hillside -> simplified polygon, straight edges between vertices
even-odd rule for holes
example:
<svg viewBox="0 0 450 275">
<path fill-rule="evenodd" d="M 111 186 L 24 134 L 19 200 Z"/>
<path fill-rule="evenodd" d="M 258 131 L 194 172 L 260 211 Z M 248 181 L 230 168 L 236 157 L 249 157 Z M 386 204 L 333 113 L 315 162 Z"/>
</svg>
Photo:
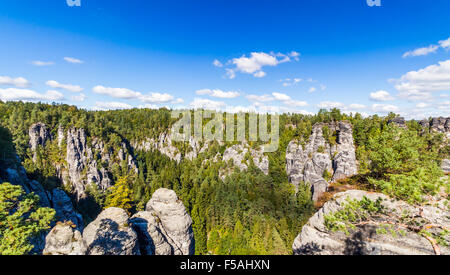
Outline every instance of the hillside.
<svg viewBox="0 0 450 275">
<path fill-rule="evenodd" d="M 24 192 L 38 195 L 40 209 L 48 209 L 48 224 L 38 228 L 26 239 L 34 246 L 11 253 L 78 254 L 193 254 L 204 254 L 286 254 L 299 253 L 297 235 L 311 225 L 311 216 L 340 189 L 360 189 L 382 193 L 396 200 L 403 200 L 413 207 L 419 207 L 438 201 L 443 204 L 444 227 L 448 222 L 447 198 L 449 191 L 448 179 L 450 152 L 450 118 L 435 118 L 424 121 L 406 121 L 392 114 L 386 117 L 371 116 L 364 119 L 360 114 L 346 115 L 335 109 L 329 111 L 321 110 L 317 115 L 281 114 L 280 119 L 280 144 L 277 151 L 269 153 L 262 152 L 260 141 L 237 142 L 190 140 L 186 142 L 173 141 L 169 132 L 174 121 L 169 110 L 134 109 L 117 111 L 86 111 L 72 106 L 14 102 L 0 103 L 0 180 L 23 188 Z M 160 201 L 161 192 L 165 193 L 174 206 L 173 214 L 167 213 L 170 206 L 160 208 L 151 202 Z M 108 237 L 91 228 L 101 228 L 103 223 L 105 232 L 113 232 L 120 240 L 115 246 L 108 245 Z M 58 245 L 58 238 L 77 241 Z M 104 220 L 113 220 L 112 224 L 104 224 Z"/>
</svg>

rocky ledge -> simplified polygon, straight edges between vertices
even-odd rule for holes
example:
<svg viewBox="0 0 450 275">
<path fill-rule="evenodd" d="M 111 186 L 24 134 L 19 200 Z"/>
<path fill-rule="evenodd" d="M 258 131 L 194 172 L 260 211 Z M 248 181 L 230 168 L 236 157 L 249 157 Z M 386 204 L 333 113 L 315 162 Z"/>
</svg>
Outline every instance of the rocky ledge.
<svg viewBox="0 0 450 275">
<path fill-rule="evenodd" d="M 81 232 L 72 222 L 58 223 L 46 237 L 44 255 L 192 255 L 195 251 L 194 237 L 192 227 L 192 221 L 183 204 L 176 195 L 174 191 L 162 188 L 155 191 L 145 210 L 136 214 L 130 219 L 127 212 L 120 208 L 111 207 L 106 209 Z"/>
<path fill-rule="evenodd" d="M 352 190 L 336 194 L 333 199 L 329 201 L 309 220 L 293 243 L 293 252 L 297 255 L 379 255 L 450 254 L 449 244 L 450 238 L 447 233 L 450 226 L 450 213 L 447 207 L 440 202 L 433 206 L 414 206 L 402 201 L 392 199 L 382 194 L 356 190 Z M 349 201 L 365 201 L 359 205 L 370 205 L 375 207 L 368 207 L 368 211 L 356 211 L 353 203 L 353 210 L 348 211 Z M 358 213 L 359 218 L 353 219 L 353 223 L 346 226 L 346 222 L 343 218 L 350 218 L 349 213 Z"/>
</svg>

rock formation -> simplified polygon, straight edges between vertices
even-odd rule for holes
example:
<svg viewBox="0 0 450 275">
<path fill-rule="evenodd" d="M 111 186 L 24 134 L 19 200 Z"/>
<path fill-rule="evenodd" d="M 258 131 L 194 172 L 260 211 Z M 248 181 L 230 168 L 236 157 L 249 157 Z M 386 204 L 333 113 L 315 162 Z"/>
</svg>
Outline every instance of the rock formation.
<svg viewBox="0 0 450 275">
<path fill-rule="evenodd" d="M 395 126 L 406 129 L 407 127 L 405 119 L 402 117 L 394 117 L 396 118 L 389 119 L 388 124 L 393 124 Z"/>
<path fill-rule="evenodd" d="M 243 143 L 231 146 L 226 149 L 223 154 L 221 158 L 226 164 L 231 160 L 234 166 L 230 167 L 226 167 L 229 169 L 224 169 L 220 171 L 220 178 L 223 180 L 233 171 L 235 166 L 241 171 L 247 170 L 251 162 L 263 172 L 264 174 L 268 175 L 269 171 L 269 162 L 268 157 L 264 155 L 262 150 L 258 150 L 251 148 L 245 141 Z M 220 156 L 220 154 L 215 157 L 215 162 Z"/>
<path fill-rule="evenodd" d="M 57 221 L 66 222 L 71 222 L 75 225 L 77 229 L 82 230 L 83 226 L 83 220 L 81 215 L 75 211 L 72 203 L 69 197 L 63 190 L 56 188 L 50 193 L 50 197 L 51 207 L 55 209 L 56 213 L 56 217 Z"/>
<path fill-rule="evenodd" d="M 160 232 L 172 248 L 173 254 L 178 255 L 192 255 L 195 251 L 195 244 L 192 226 L 192 221 L 182 202 L 172 190 L 161 188 L 156 191 L 146 206 L 146 211 L 151 213 L 156 218 L 157 224 L 155 223 L 156 231 Z M 152 231 L 150 224 L 149 226 L 150 231 Z M 149 233 L 151 237 L 152 232 Z"/>
<path fill-rule="evenodd" d="M 437 118 L 433 118 L 429 121 L 430 120 L 423 120 L 419 123 L 425 131 L 430 132 L 440 133 L 444 134 L 444 144 L 441 146 L 449 146 L 450 138 L 450 117 L 446 118 L 441 117 Z M 441 167 L 444 172 L 445 173 L 450 174 L 450 156 L 448 156 L 449 158 L 444 159 L 442 162 Z"/>
<path fill-rule="evenodd" d="M 432 244 L 432 240 L 424 235 L 419 234 L 421 229 L 439 235 L 439 231 L 443 228 L 448 230 L 450 224 L 448 208 L 438 203 L 434 206 L 425 206 L 421 207 L 413 206 L 401 201 L 393 200 L 382 194 L 356 190 L 336 194 L 333 199 L 329 201 L 309 220 L 293 243 L 293 253 L 302 255 L 309 254 L 317 255 L 346 254 L 434 254 L 438 253 L 445 254 L 450 254 L 450 249 L 446 246 Z M 325 222 L 325 217 L 342 209 L 344 204 L 348 203 L 347 199 L 356 200 L 362 200 L 364 196 L 373 201 L 380 198 L 386 214 L 378 214 L 371 217 L 372 221 L 362 222 L 347 233 L 329 230 Z M 446 241 L 450 240 L 447 234 Z"/>
<path fill-rule="evenodd" d="M 195 251 L 195 244 L 192 226 L 192 221 L 183 204 L 176 195 L 174 191 L 162 188 L 157 190 L 147 204 L 146 211 L 137 212 L 130 220 L 126 211 L 119 208 L 111 207 L 101 212 L 97 218 L 86 227 L 81 235 L 72 222 L 59 223 L 47 234 L 44 254 L 61 255 L 177 255 L 193 255 Z"/>
<path fill-rule="evenodd" d="M 130 225 L 128 215 L 124 209 L 112 207 L 101 212 L 97 218 L 87 226 L 83 232 L 83 239 L 86 243 L 88 255 L 140 255 L 137 235 Z"/>
<path fill-rule="evenodd" d="M 300 140 L 294 140 L 289 143 L 286 153 L 286 170 L 288 175 L 289 181 L 297 187 L 301 182 L 310 184 L 313 196 L 315 202 L 326 190 L 328 186 L 328 181 L 337 181 L 356 174 L 358 170 L 353 137 L 352 126 L 347 122 L 325 123 L 314 124 L 311 135 L 307 142 Z M 323 129 L 325 125 L 336 138 L 336 144 L 332 145 L 324 138 Z"/>
<path fill-rule="evenodd" d="M 32 151 L 34 152 L 33 157 L 33 161 L 36 161 L 36 154 L 35 152 L 38 146 L 40 146 L 44 147 L 46 142 L 51 139 L 51 136 L 49 131 L 46 125 L 42 123 L 38 123 L 31 125 L 29 129 L 29 135 L 30 139 L 29 143 Z"/>
<path fill-rule="evenodd" d="M 50 232 L 45 239 L 45 247 L 43 251 L 43 255 L 85 255 L 87 250 L 86 245 L 79 230 L 74 229 L 72 225 L 68 223 L 58 223 Z"/>
</svg>

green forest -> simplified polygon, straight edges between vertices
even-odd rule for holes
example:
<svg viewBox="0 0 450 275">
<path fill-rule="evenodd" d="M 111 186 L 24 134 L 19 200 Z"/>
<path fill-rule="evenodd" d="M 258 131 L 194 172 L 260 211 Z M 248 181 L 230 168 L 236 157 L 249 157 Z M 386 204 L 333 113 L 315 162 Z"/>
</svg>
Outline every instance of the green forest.
<svg viewBox="0 0 450 275">
<path fill-rule="evenodd" d="M 93 220 L 102 209 L 112 206 L 124 208 L 131 214 L 143 209 L 155 190 L 162 187 L 173 189 L 185 205 L 193 221 L 196 254 L 242 255 L 291 254 L 293 240 L 318 207 L 312 202 L 310 189 L 306 184 L 300 185 L 298 193 L 288 181 L 286 170 L 286 148 L 293 139 L 307 140 L 315 122 L 349 121 L 352 125 L 359 168 L 358 176 L 346 180 L 346 184 L 356 185 L 362 189 L 373 190 L 416 204 L 425 203 L 424 196 L 435 194 L 444 188 L 448 195 L 450 188 L 449 183 L 442 180 L 441 160 L 450 155 L 450 145 L 444 145 L 444 135 L 423 130 L 417 121 L 408 121 L 406 130 L 387 123 L 397 115 L 392 113 L 385 117 L 375 116 L 363 117 L 359 114 L 344 114 L 337 109 L 320 111 L 317 115 L 285 114 L 280 115 L 280 146 L 276 152 L 266 154 L 270 162 L 268 176 L 254 166 L 242 172 L 237 169 L 223 181 L 219 178 L 219 170 L 228 164 L 221 162 L 204 162 L 234 143 L 212 144 L 205 153 L 192 160 L 183 159 L 179 164 L 156 150 L 145 151 L 137 150 L 133 152 L 137 162 L 138 172 L 130 171 L 125 163 L 116 163 L 110 172 L 115 185 L 103 193 L 92 185 L 88 191 L 91 200 L 78 203 L 73 200 L 75 206 L 82 215 L 86 224 Z M 0 103 L 0 168 L 9 165 L 16 153 L 25 169 L 29 178 L 38 180 L 48 191 L 59 186 L 70 194 L 70 187 L 61 185 L 57 177 L 56 164 L 65 162 L 65 152 L 58 147 L 55 139 L 48 142 L 44 148 L 38 148 L 35 162 L 29 146 L 28 130 L 33 123 L 43 122 L 55 137 L 59 126 L 66 130 L 73 127 L 82 128 L 86 131 L 89 143 L 94 137 L 99 138 L 110 148 L 118 147 L 124 141 L 128 142 L 154 138 L 169 130 L 175 121 L 171 116 L 171 110 L 134 109 L 110 111 L 87 111 L 70 105 L 14 102 Z M 10 186 L 0 188 L 0 234 L 4 236 L 7 232 L 4 221 L 13 211 L 9 208 L 11 199 L 29 200 L 28 204 L 34 203 L 35 198 L 28 197 Z M 324 129 L 324 136 L 331 143 L 336 142 L 333 134 Z M 37 212 L 51 219 L 52 213 L 42 209 Z M 29 234 L 46 229 L 42 224 Z M 5 192 L 14 192 L 14 198 L 8 198 Z M 260 144 L 250 142 L 250 146 L 256 146 Z M 176 144 L 180 149 L 184 144 Z M 25 246 L 24 252 L 31 250 Z"/>
</svg>

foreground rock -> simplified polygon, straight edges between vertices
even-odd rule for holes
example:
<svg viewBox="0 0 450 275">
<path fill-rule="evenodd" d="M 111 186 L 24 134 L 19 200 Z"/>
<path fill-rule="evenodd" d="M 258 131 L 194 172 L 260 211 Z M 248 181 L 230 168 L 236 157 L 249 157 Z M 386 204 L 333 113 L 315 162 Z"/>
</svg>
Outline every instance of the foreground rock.
<svg viewBox="0 0 450 275">
<path fill-rule="evenodd" d="M 126 211 L 120 208 L 111 207 L 101 212 L 97 218 L 84 229 L 83 238 L 87 246 L 87 255 L 140 255 L 137 235 L 129 223 Z"/>
<path fill-rule="evenodd" d="M 149 221 L 149 228 L 148 226 L 150 237 L 152 234 L 159 233 L 155 239 L 156 243 L 160 243 L 160 238 L 165 239 L 172 249 L 172 254 L 177 255 L 192 255 L 195 251 L 195 244 L 191 218 L 187 212 L 181 200 L 177 196 L 175 192 L 169 189 L 161 188 L 156 191 L 146 206 L 146 211 L 151 213 L 155 218 L 156 223 Z M 166 251 L 166 248 L 161 247 L 161 251 Z M 158 235 L 160 232 L 163 236 Z M 156 228 L 152 228 L 153 225 Z M 157 249 L 156 253 L 159 253 Z"/>
<path fill-rule="evenodd" d="M 79 230 L 74 229 L 70 223 L 59 223 L 52 229 L 45 239 L 45 248 L 43 252 L 44 255 L 85 255 L 87 250 L 86 245 Z"/>
<path fill-rule="evenodd" d="M 327 190 L 328 182 L 340 180 L 356 174 L 358 170 L 353 137 L 353 132 L 351 124 L 347 122 L 337 122 L 335 123 L 318 123 L 313 126 L 311 135 L 308 141 L 300 140 L 294 140 L 289 143 L 286 153 L 286 169 L 290 182 L 297 187 L 301 183 L 306 183 L 311 185 L 311 189 L 314 202 Z M 328 136 L 335 138 L 334 144 L 330 144 L 329 140 L 325 140 L 324 133 L 325 126 L 328 130 Z"/>
<path fill-rule="evenodd" d="M 304 227 L 293 243 L 293 253 L 299 255 L 311 254 L 315 255 L 372 254 L 384 255 L 401 254 L 450 254 L 450 249 L 446 246 L 438 244 L 431 244 L 436 240 L 430 239 L 425 235 L 436 236 L 445 229 L 450 228 L 449 212 L 446 207 L 440 208 L 432 206 L 415 207 L 401 201 L 393 200 L 382 194 L 368 192 L 356 190 L 336 194 L 332 200 L 327 202 L 308 222 Z M 373 216 L 362 222 L 347 234 L 343 232 L 329 230 L 325 223 L 325 217 L 340 210 L 347 202 L 347 198 L 361 200 L 365 197 L 373 201 L 380 198 L 387 214 Z M 420 234 L 420 230 L 427 230 L 427 234 Z M 450 239 L 447 235 L 444 239 L 448 244 Z"/>
<path fill-rule="evenodd" d="M 126 210 L 112 207 L 105 210 L 92 222 L 85 228 L 82 237 L 75 224 L 70 221 L 63 223 L 59 223 L 51 230 L 46 239 L 44 254 L 59 255 L 183 255 L 193 255 L 195 251 L 195 244 L 192 226 L 192 221 L 183 204 L 178 198 L 174 191 L 162 188 L 156 191 L 147 205 L 147 210 L 136 213 L 130 220 Z"/>
</svg>

